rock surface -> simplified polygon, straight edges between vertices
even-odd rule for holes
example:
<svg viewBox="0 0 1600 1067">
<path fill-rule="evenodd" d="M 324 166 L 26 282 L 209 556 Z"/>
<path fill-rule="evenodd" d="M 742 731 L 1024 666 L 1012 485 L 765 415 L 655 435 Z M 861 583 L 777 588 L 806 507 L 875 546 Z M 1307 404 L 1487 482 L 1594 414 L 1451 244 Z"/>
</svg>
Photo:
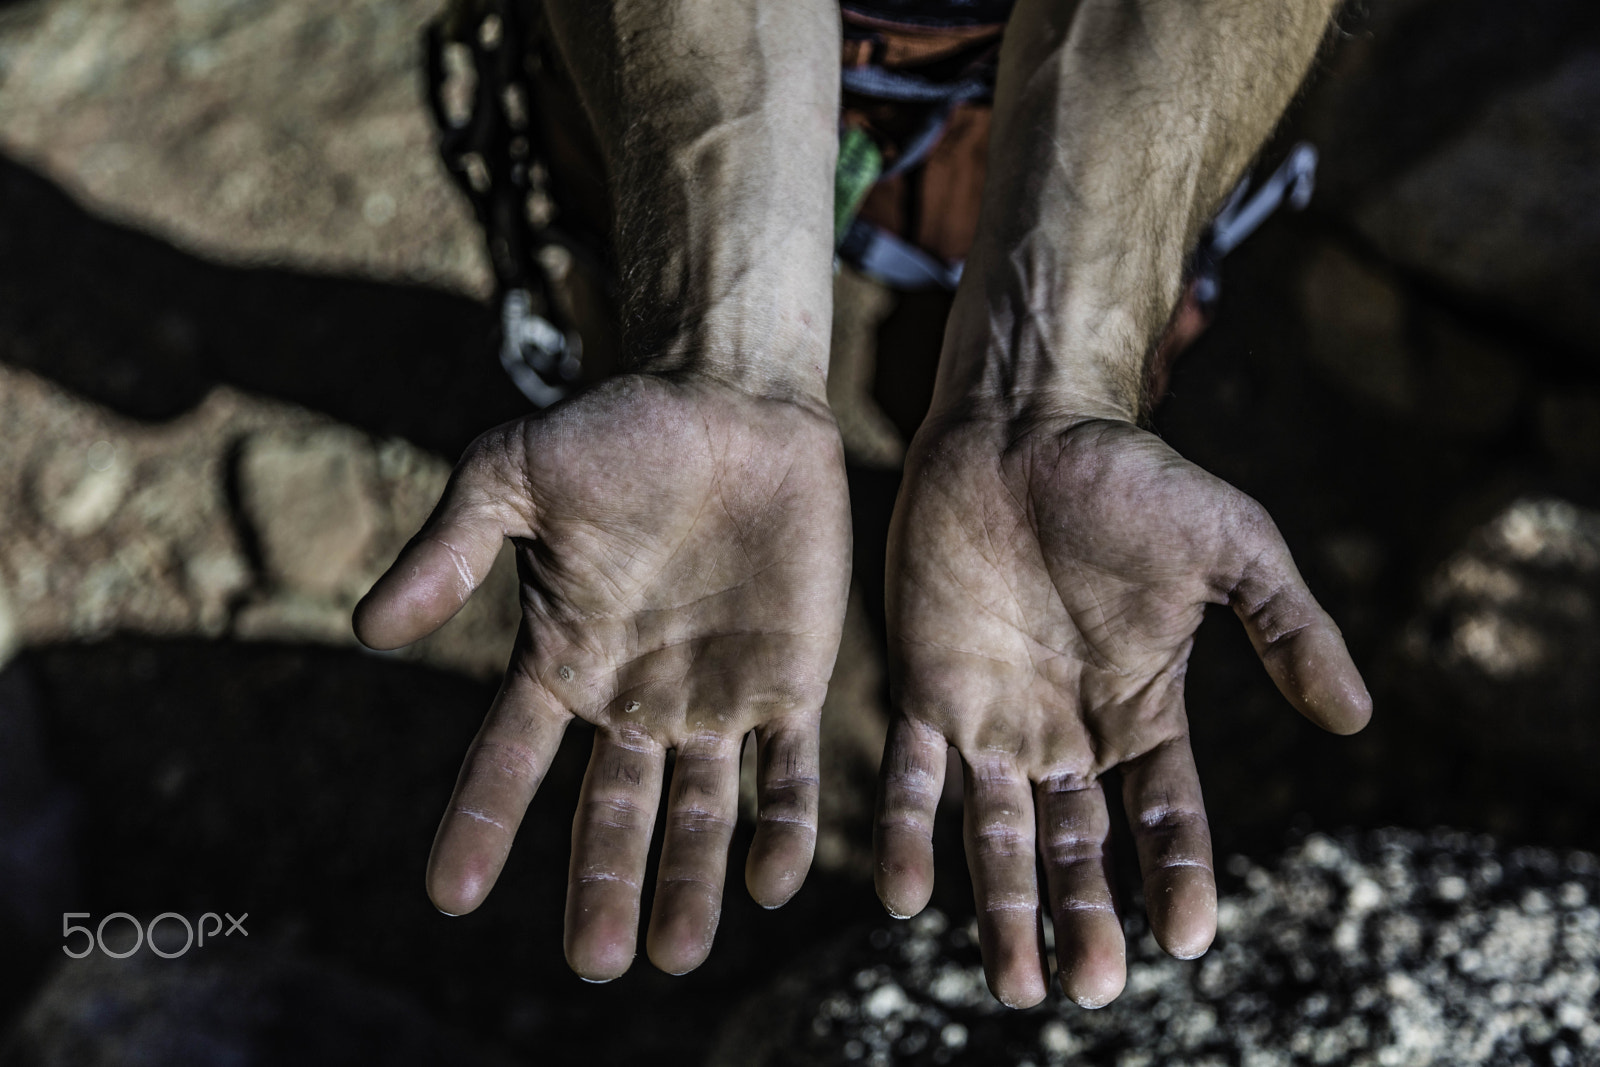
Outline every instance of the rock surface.
<svg viewBox="0 0 1600 1067">
<path fill-rule="evenodd" d="M 448 475 L 448 465 L 399 440 L 378 441 L 304 410 L 219 389 L 185 417 L 154 427 L 124 419 L 23 371 L 0 365 L 0 499 L 17 502 L 0 518 L 0 639 L 11 649 L 63 640 L 95 640 L 117 632 L 264 639 L 309 639 L 353 646 L 349 611 L 432 509 Z M 485 678 L 502 672 L 517 622 L 514 576 L 507 551 L 479 595 L 441 631 L 402 654 Z"/>
<path fill-rule="evenodd" d="M 1055 994 L 1037 1009 L 1007 1010 L 987 993 L 972 925 L 954 925 L 934 910 L 906 922 L 855 933 L 749 1002 L 724 1034 L 712 1062 L 717 1067 L 798 1067 L 811 1064 L 1002 1064 L 1062 1067 L 1153 1067 L 1166 1064 L 1259 1067 L 1451 1067 L 1600 1064 L 1600 861 L 1591 853 L 1497 848 L 1486 838 L 1457 833 L 1385 831 L 1360 838 L 1309 837 L 1269 867 L 1236 857 L 1228 866 L 1235 887 L 1220 902 L 1218 940 L 1202 960 L 1186 963 L 1163 956 L 1138 919 L 1131 920 L 1127 991 L 1108 1008 L 1086 1012 Z"/>
<path fill-rule="evenodd" d="M 1594 312 L 1594 294 L 1600 286 L 1600 209 L 1594 198 L 1594 176 L 1600 169 L 1600 48 L 1572 55 L 1541 80 L 1497 99 L 1469 129 L 1419 162 L 1359 209 L 1355 218 L 1361 230 L 1390 259 L 1430 275 L 1460 292 L 1495 302 L 1551 329 L 1569 343 L 1600 351 L 1600 320 Z"/>
<path fill-rule="evenodd" d="M 421 29 L 438 8 L 436 0 L 352 0 L 335 5 L 147 0 L 35 0 L 0 8 L 0 150 L 42 170 L 97 210 L 156 233 L 187 249 L 226 263 L 272 263 L 319 271 L 426 282 L 482 297 L 491 287 L 486 255 L 471 212 L 450 184 L 433 150 L 435 135 L 422 100 Z"/>
<path fill-rule="evenodd" d="M 1482 748 L 1513 753 L 1582 775 L 1600 759 L 1600 732 L 1594 728 L 1594 695 L 1600 685 L 1600 525 L 1600 513 L 1554 497 L 1518 499 L 1474 531 L 1441 565 L 1426 588 L 1424 608 L 1406 629 L 1402 645 L 1406 691 L 1411 703 L 1454 731 L 1470 732 Z"/>
</svg>

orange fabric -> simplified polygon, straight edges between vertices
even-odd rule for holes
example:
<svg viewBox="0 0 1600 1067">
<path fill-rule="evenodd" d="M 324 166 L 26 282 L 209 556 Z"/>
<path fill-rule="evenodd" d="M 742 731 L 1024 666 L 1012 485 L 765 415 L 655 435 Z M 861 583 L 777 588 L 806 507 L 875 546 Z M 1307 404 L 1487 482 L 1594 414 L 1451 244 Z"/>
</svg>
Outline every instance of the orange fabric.
<svg viewBox="0 0 1600 1067">
<path fill-rule="evenodd" d="M 923 163 L 906 174 L 882 181 L 870 190 L 860 210 L 860 217 L 913 243 L 949 263 L 965 260 L 975 236 L 984 177 L 992 109 L 988 103 L 964 103 L 956 108 L 938 143 Z M 846 11 L 846 25 L 871 32 L 870 39 L 844 40 L 841 61 L 846 68 L 873 64 L 889 69 L 918 68 L 948 60 L 957 67 L 980 60 L 997 46 L 1004 27 L 998 24 L 963 27 L 929 27 L 901 24 Z M 886 167 L 898 158 L 901 142 L 920 130 L 929 106 L 863 98 L 847 93 L 841 121 L 865 128 L 882 146 Z"/>
<path fill-rule="evenodd" d="M 871 187 L 857 215 L 866 221 L 898 235 L 906 236 L 908 230 L 907 209 L 907 183 L 905 176 L 897 176 L 882 181 Z"/>
<path fill-rule="evenodd" d="M 975 237 L 986 169 L 987 148 L 993 110 L 987 105 L 964 104 L 957 107 L 941 140 L 924 164 L 920 177 L 920 203 L 916 221 L 915 244 L 950 262 L 966 259 Z"/>
<path fill-rule="evenodd" d="M 874 31 L 872 40 L 845 40 L 844 66 L 863 66 L 870 62 L 890 69 L 916 66 L 952 57 L 980 43 L 998 41 L 1004 24 L 957 27 L 928 27 L 893 22 L 846 10 L 842 14 L 845 25 Z"/>
</svg>

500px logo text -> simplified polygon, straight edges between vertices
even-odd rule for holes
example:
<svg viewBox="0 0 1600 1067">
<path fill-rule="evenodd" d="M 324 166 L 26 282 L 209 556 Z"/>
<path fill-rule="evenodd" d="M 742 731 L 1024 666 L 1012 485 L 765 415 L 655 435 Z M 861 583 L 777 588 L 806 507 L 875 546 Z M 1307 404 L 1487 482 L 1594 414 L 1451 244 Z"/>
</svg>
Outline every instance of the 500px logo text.
<svg viewBox="0 0 1600 1067">
<path fill-rule="evenodd" d="M 194 924 L 184 916 L 174 912 L 164 912 L 151 919 L 148 925 L 142 925 L 136 917 L 126 912 L 115 912 L 105 915 L 92 931 L 89 926 L 73 924 L 72 919 L 90 919 L 91 912 L 63 914 L 63 937 L 65 942 L 80 934 L 84 938 L 83 947 L 78 951 L 69 943 L 62 946 L 64 954 L 75 959 L 87 957 L 97 946 L 103 954 L 119 960 L 132 955 L 147 943 L 151 951 L 162 958 L 173 959 L 185 955 L 192 947 L 204 947 L 209 936 L 213 941 L 219 936 L 227 937 L 237 933 L 248 938 L 244 923 L 248 916 L 247 912 L 236 918 L 228 913 L 205 912 Z M 131 947 L 115 950 L 107 946 L 105 935 L 109 924 L 119 920 L 131 928 L 135 936 Z M 166 931 L 174 935 L 179 927 L 185 932 L 182 947 L 174 949 L 175 936 L 164 936 L 165 947 L 157 946 L 157 927 L 166 924 Z M 224 916 L 229 926 L 224 929 Z"/>
</svg>

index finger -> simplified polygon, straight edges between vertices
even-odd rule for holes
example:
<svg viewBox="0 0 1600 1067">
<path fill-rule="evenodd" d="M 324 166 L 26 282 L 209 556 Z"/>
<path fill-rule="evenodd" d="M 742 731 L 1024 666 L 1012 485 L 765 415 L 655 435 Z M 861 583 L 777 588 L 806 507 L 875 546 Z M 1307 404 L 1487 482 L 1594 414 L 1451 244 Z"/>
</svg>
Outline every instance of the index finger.
<svg viewBox="0 0 1600 1067">
<path fill-rule="evenodd" d="M 467 753 L 450 803 L 437 832 L 428 864 L 427 891 L 436 908 L 451 916 L 469 913 L 484 901 L 501 872 L 525 811 L 550 766 L 571 718 L 529 674 L 519 660 L 514 660 L 481 729 Z"/>
</svg>

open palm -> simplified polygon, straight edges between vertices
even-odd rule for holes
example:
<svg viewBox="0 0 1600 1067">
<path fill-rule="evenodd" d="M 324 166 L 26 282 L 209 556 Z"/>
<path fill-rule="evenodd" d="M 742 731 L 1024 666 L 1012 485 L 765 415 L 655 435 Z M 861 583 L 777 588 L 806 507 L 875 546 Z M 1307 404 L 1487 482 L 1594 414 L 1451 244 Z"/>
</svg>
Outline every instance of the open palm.
<svg viewBox="0 0 1600 1067">
<path fill-rule="evenodd" d="M 1192 639 L 1207 603 L 1231 603 L 1282 693 L 1314 722 L 1338 733 L 1358 730 L 1370 715 L 1370 701 L 1337 629 L 1308 593 L 1271 518 L 1249 497 L 1181 458 L 1157 438 L 1125 422 L 1099 420 L 1021 427 L 1006 422 L 943 420 L 925 426 L 914 445 L 891 533 L 888 624 L 898 707 L 884 760 L 877 826 L 878 892 L 894 914 L 911 915 L 925 906 L 932 886 L 931 827 L 949 745 L 964 761 L 965 833 L 989 986 L 1003 1002 L 1022 1007 L 1044 997 L 1047 973 L 1040 948 L 1036 854 L 1043 858 L 1064 990 L 1086 1007 L 1108 1003 L 1125 982 L 1123 939 L 1108 880 L 1106 845 L 1111 826 L 1099 778 L 1120 767 L 1126 807 L 1138 845 L 1152 927 L 1163 948 L 1183 958 L 1201 954 L 1214 935 L 1216 903 L 1209 833 L 1188 736 L 1182 686 Z"/>
<path fill-rule="evenodd" d="M 419 639 L 449 619 L 484 578 L 504 538 L 516 540 L 524 622 L 502 687 L 467 757 L 428 864 L 428 891 L 441 910 L 457 915 L 479 906 L 497 878 L 524 812 L 574 715 L 598 727 L 573 831 L 566 924 L 568 962 L 583 977 L 600 981 L 623 974 L 634 956 L 645 867 L 669 748 L 676 754 L 647 946 L 651 960 L 677 974 L 704 961 L 716 929 L 736 808 L 741 741 L 754 730 L 759 748 L 758 827 L 747 867 L 747 885 L 758 903 L 776 907 L 794 894 L 809 868 L 815 836 L 818 717 L 840 636 L 848 583 L 849 519 L 842 451 L 832 419 L 820 405 L 757 397 L 705 380 L 625 375 L 546 413 L 491 430 L 467 451 L 434 515 L 356 610 L 357 633 L 370 646 L 389 649 Z"/>
</svg>

